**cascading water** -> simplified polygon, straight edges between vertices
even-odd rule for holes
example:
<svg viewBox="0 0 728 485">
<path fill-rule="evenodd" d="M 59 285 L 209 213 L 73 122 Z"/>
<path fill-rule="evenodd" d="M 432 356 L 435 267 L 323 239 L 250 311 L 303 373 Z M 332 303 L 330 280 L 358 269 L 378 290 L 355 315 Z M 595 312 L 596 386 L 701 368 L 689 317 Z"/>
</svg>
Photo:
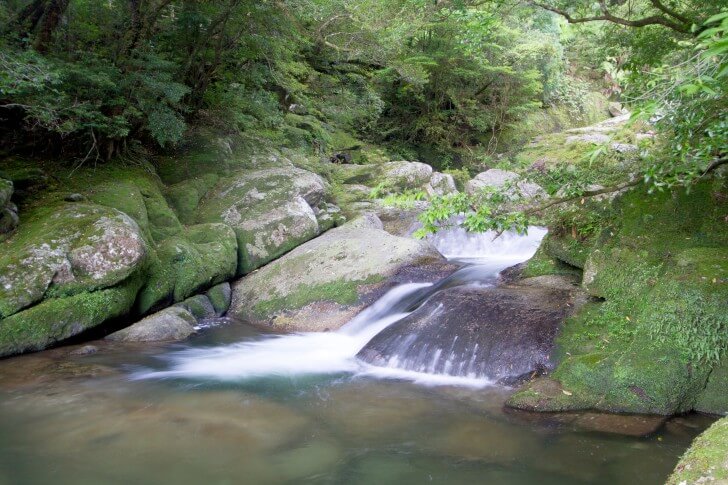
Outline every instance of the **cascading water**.
<svg viewBox="0 0 728 485">
<path fill-rule="evenodd" d="M 393 289 L 337 331 L 322 333 L 303 333 L 263 337 L 257 340 L 224 346 L 180 351 L 168 355 L 170 370 L 138 373 L 136 378 L 154 378 L 169 377 L 226 380 L 235 380 L 274 376 L 287 376 L 319 374 L 350 373 L 409 379 L 424 383 L 443 383 L 473 385 L 486 385 L 491 382 L 487 377 L 476 375 L 448 375 L 447 369 L 439 368 L 436 374 L 400 369 L 395 366 L 383 367 L 372 366 L 358 359 L 357 355 L 367 343 L 386 328 L 410 314 L 435 293 L 443 289 L 462 286 L 488 287 L 493 286 L 501 270 L 532 257 L 545 233 L 545 229 L 533 227 L 526 236 L 508 232 L 495 239 L 493 233 L 469 234 L 460 229 L 446 230 L 432 238 L 432 243 L 449 259 L 470 263 L 436 284 L 414 283 L 402 285 Z"/>
</svg>

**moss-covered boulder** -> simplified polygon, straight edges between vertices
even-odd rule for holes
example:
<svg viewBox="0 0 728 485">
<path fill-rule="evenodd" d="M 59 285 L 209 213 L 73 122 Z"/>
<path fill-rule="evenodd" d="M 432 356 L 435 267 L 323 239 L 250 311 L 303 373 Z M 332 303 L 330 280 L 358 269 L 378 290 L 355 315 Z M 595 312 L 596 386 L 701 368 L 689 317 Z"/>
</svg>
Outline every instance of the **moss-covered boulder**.
<svg viewBox="0 0 728 485">
<path fill-rule="evenodd" d="M 198 222 L 223 222 L 234 229 L 238 243 L 238 274 L 245 274 L 269 262 L 319 234 L 320 228 L 312 206 L 316 206 L 324 197 L 327 187 L 323 179 L 314 173 L 291 166 L 238 172 L 221 180 L 200 204 L 197 216 Z"/>
<path fill-rule="evenodd" d="M 388 279 L 406 267 L 443 262 L 442 257 L 429 243 L 393 236 L 383 230 L 381 223 L 375 216 L 370 215 L 350 222 L 298 247 L 281 258 L 238 281 L 233 288 L 233 300 L 228 314 L 238 317 L 260 326 L 273 327 L 280 330 L 308 330 L 317 331 L 339 328 L 372 300 L 374 294 L 379 294 Z"/>
<path fill-rule="evenodd" d="M 136 222 L 127 215 L 115 209 L 87 203 L 57 203 L 37 208 L 26 215 L 24 222 L 12 237 L 1 243 L 0 262 L 0 318 L 5 318 L 48 297 L 58 297 L 91 291 L 116 285 L 143 267 L 149 253 L 149 249 Z"/>
<path fill-rule="evenodd" d="M 698 437 L 687 451 L 681 458 L 673 473 L 667 481 L 667 485 L 728 484 L 728 418 L 723 418 L 715 423 Z"/>
<path fill-rule="evenodd" d="M 135 298 L 141 283 L 140 278 L 132 278 L 114 287 L 79 293 L 68 297 L 47 299 L 36 305 L 0 320 L 0 356 L 12 355 L 24 352 L 42 350 L 55 343 L 79 334 L 113 318 L 120 317 L 127 314 L 133 309 Z"/>
<path fill-rule="evenodd" d="M 230 279 L 235 275 L 238 262 L 238 249 L 236 235 L 227 224 L 211 224 L 190 225 L 179 235 L 165 239 L 156 247 L 156 256 L 150 266 L 148 279 L 140 293 L 138 301 L 138 311 L 143 313 L 161 305 L 178 302 L 199 291 Z"/>
<path fill-rule="evenodd" d="M 719 360 L 728 350 L 728 229 L 723 219 L 728 211 L 725 181 L 718 180 L 703 182 L 686 190 L 651 194 L 643 187 L 622 196 L 614 203 L 612 223 L 603 228 L 592 244 L 575 258 L 573 249 L 554 251 L 548 240 L 544 247 L 547 252 L 578 267 L 585 253 L 583 286 L 599 300 L 588 305 L 564 325 L 558 340 L 557 353 L 560 363 L 551 376 L 568 394 L 558 394 L 552 399 L 537 398 L 528 387 L 509 401 L 515 407 L 533 407 L 536 401 L 542 411 L 577 407 L 619 412 L 670 414 L 697 409 L 728 413 L 728 394 L 714 391 L 725 382 Z"/>
</svg>

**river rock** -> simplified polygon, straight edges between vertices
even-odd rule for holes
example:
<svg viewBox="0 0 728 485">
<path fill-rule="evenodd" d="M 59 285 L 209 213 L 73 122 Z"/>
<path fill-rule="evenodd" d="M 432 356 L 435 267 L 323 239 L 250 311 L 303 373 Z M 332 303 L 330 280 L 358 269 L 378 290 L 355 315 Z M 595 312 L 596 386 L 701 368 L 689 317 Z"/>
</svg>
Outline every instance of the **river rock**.
<svg viewBox="0 0 728 485">
<path fill-rule="evenodd" d="M 555 337 L 562 321 L 571 311 L 571 292 L 547 288 L 521 287 L 474 288 L 465 286 L 445 289 L 437 293 L 413 313 L 383 330 L 359 352 L 358 357 L 373 365 L 423 372 L 484 378 L 507 381 L 551 369 L 554 365 L 551 356 Z"/>
<path fill-rule="evenodd" d="M 298 247 L 279 259 L 238 281 L 233 287 L 233 298 L 229 314 L 257 325 L 292 331 L 305 330 L 319 331 L 336 329 L 345 323 L 382 292 L 388 280 L 406 268 L 430 264 L 445 264 L 442 256 L 427 242 L 397 237 L 384 231 L 380 220 L 372 214 L 367 214 Z"/>
<path fill-rule="evenodd" d="M 203 319 L 213 318 L 216 316 L 216 312 L 209 298 L 205 295 L 195 295 L 176 305 L 186 309 L 198 320 Z"/>
<path fill-rule="evenodd" d="M 215 311 L 217 317 L 219 317 L 226 313 L 230 305 L 232 294 L 231 285 L 227 282 L 225 282 L 215 286 L 206 292 L 206 295 L 209 299 Z"/>
<path fill-rule="evenodd" d="M 205 289 L 234 277 L 238 266 L 238 246 L 236 236 L 232 228 L 225 224 L 216 223 L 187 226 L 181 234 L 163 240 L 156 248 L 156 256 L 151 263 L 148 276 L 140 293 L 137 306 L 140 313 L 145 313 L 152 309 L 178 302 Z"/>
<path fill-rule="evenodd" d="M 86 291 L 112 286 L 124 280 L 141 267 L 146 259 L 148 248 L 137 223 L 127 215 L 114 209 L 83 203 L 75 203 L 48 207 L 45 214 L 26 221 L 14 235 L 4 243 L 3 253 L 0 257 L 0 318 L 6 317 L 41 300 L 50 289 L 56 293 Z"/>
<path fill-rule="evenodd" d="M 440 196 L 458 192 L 454 179 L 452 175 L 435 172 L 430 179 L 429 183 L 424 187 L 429 197 Z"/>
<path fill-rule="evenodd" d="M 382 169 L 383 173 L 382 180 L 389 185 L 400 190 L 421 188 L 430 181 L 433 174 L 433 170 L 431 166 L 420 162 L 398 161 L 394 161 L 383 164 Z"/>
<path fill-rule="evenodd" d="M 327 189 L 326 183 L 321 177 L 311 172 L 290 166 L 241 171 L 222 179 L 200 204 L 197 217 L 199 222 L 222 222 L 232 227 L 238 239 L 238 275 L 245 274 L 267 263 L 319 234 L 320 230 L 316 215 L 312 207 L 321 202 Z"/>
<path fill-rule="evenodd" d="M 531 182 L 520 180 L 520 176 L 514 172 L 507 171 L 499 169 L 490 169 L 477 175 L 465 184 L 465 191 L 470 195 L 475 195 L 487 188 L 500 188 L 510 183 L 514 186 L 507 191 L 508 196 L 515 197 L 521 196 L 528 199 L 541 198 L 546 198 L 548 194 L 538 185 Z"/>
<path fill-rule="evenodd" d="M 170 341 L 179 340 L 186 338 L 195 332 L 194 326 L 197 322 L 195 317 L 187 310 L 181 307 L 176 306 L 167 308 L 149 316 L 134 324 L 126 328 L 108 335 L 106 338 L 113 341 L 136 342 Z"/>
</svg>

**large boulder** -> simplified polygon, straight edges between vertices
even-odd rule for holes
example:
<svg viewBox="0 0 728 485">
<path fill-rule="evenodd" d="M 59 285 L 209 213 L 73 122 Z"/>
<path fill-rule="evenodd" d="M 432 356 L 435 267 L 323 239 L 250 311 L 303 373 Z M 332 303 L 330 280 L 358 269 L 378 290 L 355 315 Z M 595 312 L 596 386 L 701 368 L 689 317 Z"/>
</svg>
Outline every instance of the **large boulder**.
<svg viewBox="0 0 728 485">
<path fill-rule="evenodd" d="M 512 187 L 507 190 L 507 194 L 515 198 L 519 196 L 529 199 L 540 198 L 546 198 L 548 194 L 538 185 L 531 182 L 520 180 L 520 176 L 514 172 L 507 171 L 499 169 L 490 169 L 477 175 L 471 180 L 466 183 L 465 190 L 469 195 L 476 195 L 486 189 L 493 188 L 498 189 L 509 185 Z"/>
<path fill-rule="evenodd" d="M 221 222 L 233 227 L 238 243 L 238 274 L 245 274 L 269 262 L 319 234 L 320 228 L 313 207 L 321 202 L 327 189 L 326 184 L 322 178 L 311 172 L 290 166 L 238 172 L 221 180 L 200 204 L 197 217 L 199 222 Z"/>
<path fill-rule="evenodd" d="M 148 247 L 136 222 L 127 215 L 117 210 L 92 204 L 76 203 L 49 206 L 35 210 L 14 235 L 3 243 L 3 250 L 0 256 L 0 318 L 4 318 L 40 301 L 45 297 L 62 296 L 113 286 L 126 279 L 144 265 L 148 252 Z"/>
<path fill-rule="evenodd" d="M 540 373 L 552 369 L 554 365 L 551 355 L 560 324 L 573 308 L 573 297 L 569 290 L 535 286 L 479 288 L 465 286 L 443 289 L 410 315 L 388 327 L 371 340 L 358 354 L 359 358 L 376 366 L 391 367 L 412 371 L 467 377 L 475 377 L 508 382 L 533 373 Z"/>
<path fill-rule="evenodd" d="M 379 219 L 371 214 L 350 222 L 298 247 L 281 258 L 238 281 L 233 288 L 233 300 L 228 314 L 248 321 L 256 325 L 291 331 L 336 329 L 345 323 L 382 292 L 388 280 L 399 272 L 421 265 L 444 263 L 443 258 L 429 243 L 397 237 L 385 232 Z"/>
<path fill-rule="evenodd" d="M 189 336 L 195 332 L 194 326 L 197 322 L 196 318 L 186 309 L 180 306 L 174 306 L 151 315 L 128 327 L 107 336 L 106 339 L 114 341 L 135 342 L 172 341 L 181 340 Z"/>
<path fill-rule="evenodd" d="M 382 179 L 384 183 L 393 188 L 401 190 L 421 188 L 430 181 L 433 174 L 433 170 L 431 166 L 420 162 L 398 161 L 395 161 L 382 164 Z"/>
</svg>

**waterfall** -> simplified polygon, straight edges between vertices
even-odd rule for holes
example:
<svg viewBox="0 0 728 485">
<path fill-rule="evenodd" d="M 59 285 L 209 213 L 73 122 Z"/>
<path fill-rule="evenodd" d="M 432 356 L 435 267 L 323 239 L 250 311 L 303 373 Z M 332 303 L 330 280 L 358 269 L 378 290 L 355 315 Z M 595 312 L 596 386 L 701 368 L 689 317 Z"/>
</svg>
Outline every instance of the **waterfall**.
<svg viewBox="0 0 728 485">
<path fill-rule="evenodd" d="M 169 366 L 168 370 L 139 372 L 135 378 L 161 378 L 170 377 L 229 381 L 270 376 L 292 376 L 346 373 L 403 378 L 425 383 L 441 383 L 483 385 L 490 383 L 489 379 L 445 375 L 448 373 L 427 374 L 428 368 L 423 368 L 424 372 L 415 372 L 393 366 L 377 367 L 369 365 L 357 358 L 357 354 L 378 334 L 394 323 L 400 321 L 419 307 L 432 295 L 443 289 L 462 286 L 487 287 L 495 283 L 498 273 L 507 267 L 530 258 L 535 252 L 546 231 L 540 228 L 530 228 L 528 235 L 506 233 L 495 239 L 492 233 L 470 235 L 459 229 L 449 230 L 435 236 L 431 240 L 441 252 L 452 259 L 465 260 L 474 264 L 464 267 L 435 284 L 425 283 L 412 283 L 395 287 L 338 330 L 334 332 L 269 335 L 235 344 L 208 348 L 193 348 L 170 353 L 165 357 Z M 439 356 L 433 354 L 434 361 L 439 361 Z"/>
</svg>

